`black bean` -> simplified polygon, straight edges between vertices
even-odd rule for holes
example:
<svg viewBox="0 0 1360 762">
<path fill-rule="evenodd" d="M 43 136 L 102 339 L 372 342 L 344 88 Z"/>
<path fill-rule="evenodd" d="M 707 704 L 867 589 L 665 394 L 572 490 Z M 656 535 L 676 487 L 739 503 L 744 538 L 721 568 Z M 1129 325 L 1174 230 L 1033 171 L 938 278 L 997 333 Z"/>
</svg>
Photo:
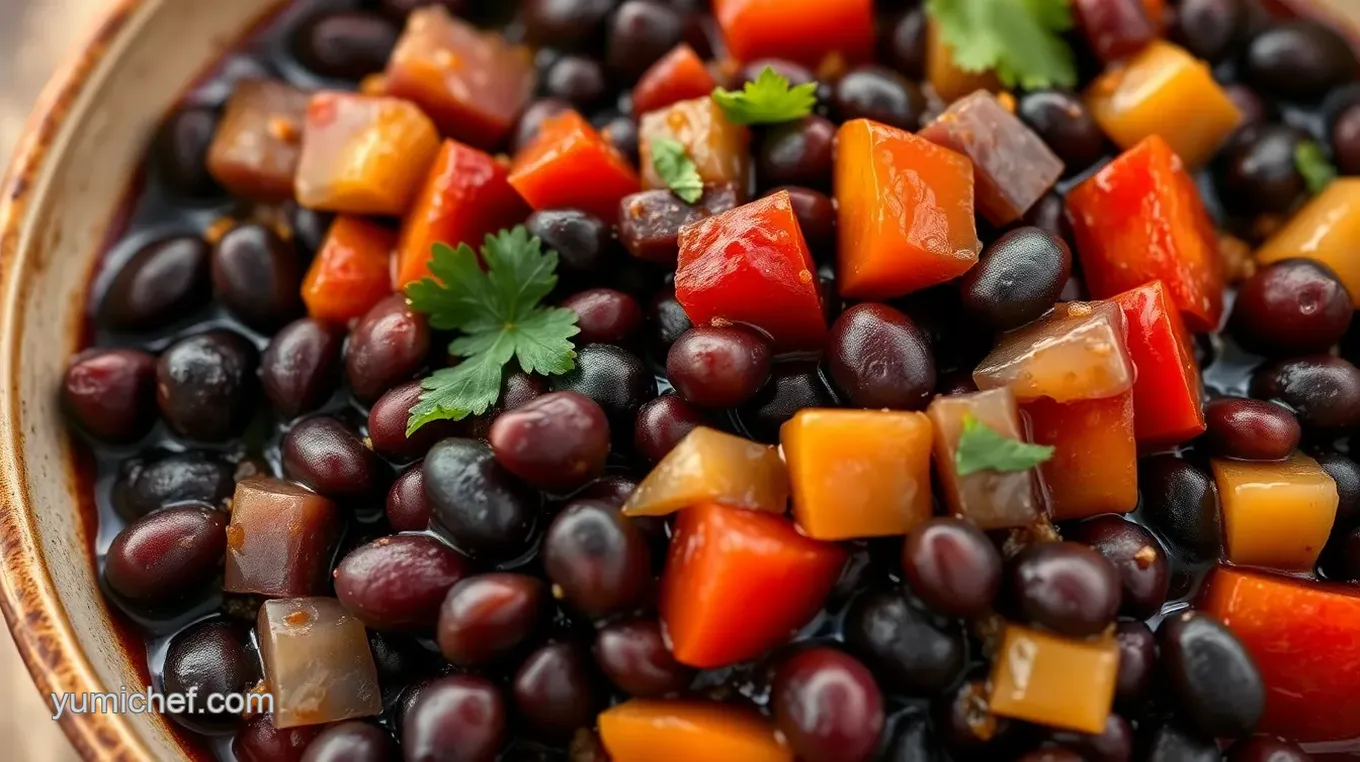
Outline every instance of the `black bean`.
<svg viewBox="0 0 1360 762">
<path fill-rule="evenodd" d="M 155 455 L 149 460 L 138 459 L 127 462 L 123 467 L 112 489 L 112 500 L 115 510 L 126 520 L 130 521 L 169 505 L 181 502 L 200 502 L 216 507 L 223 506 L 234 490 L 233 467 L 228 463 L 208 454 L 191 451 L 187 452 Z"/>
<path fill-rule="evenodd" d="M 223 330 L 215 330 L 182 339 L 169 346 L 160 357 L 157 369 L 157 402 L 162 417 L 174 432 L 188 438 L 206 442 L 224 441 L 238 435 L 248 423 L 253 409 L 256 362 L 256 349 L 238 334 Z"/>
<path fill-rule="evenodd" d="M 1301 20 L 1281 23 L 1256 36 L 1250 43 L 1244 60 L 1243 75 L 1245 80 L 1257 88 L 1284 99 L 1309 100 L 1321 97 L 1331 90 L 1355 78 L 1358 67 L 1356 56 L 1345 39 L 1336 31 L 1318 22 Z"/>
<path fill-rule="evenodd" d="M 1211 616 L 1196 611 L 1183 611 L 1164 619 L 1157 631 L 1162 670 L 1179 708 L 1178 718 L 1208 738 L 1222 737 L 1239 738 L 1250 734 L 1263 714 L 1265 706 L 1265 687 L 1260 673 L 1250 655 L 1229 630 Z"/>
<path fill-rule="evenodd" d="M 1360 425 L 1360 370 L 1346 360 L 1328 355 L 1313 355 L 1267 365 L 1256 371 L 1252 378 L 1251 393 L 1255 398 L 1277 401 L 1292 409 L 1305 429 L 1343 429 Z"/>
<path fill-rule="evenodd" d="M 139 330 L 162 327 L 181 319 L 200 309 L 209 301 L 211 294 L 210 268 L 211 248 L 198 236 L 178 236 L 152 242 L 141 248 L 123 265 L 105 293 L 98 311 L 98 320 L 102 325 L 119 330 Z"/>
<path fill-rule="evenodd" d="M 963 306 L 980 320 L 995 329 L 1006 330 L 1016 328 L 1038 319 L 1051 309 L 1060 296 L 1071 272 L 1072 258 L 1070 249 L 1064 241 L 1037 227 L 1022 227 L 1006 233 L 984 249 L 981 259 L 959 282 Z"/>
<path fill-rule="evenodd" d="M 194 198 L 203 198 L 221 194 L 221 189 L 208 171 L 207 155 L 218 127 L 218 115 L 213 109 L 198 107 L 187 107 L 174 112 L 161 127 L 152 148 L 152 160 L 167 184 L 177 193 Z"/>
<path fill-rule="evenodd" d="M 311 71 L 324 77 L 357 81 L 366 76 L 383 70 L 398 40 L 399 30 L 392 22 L 380 15 L 358 11 L 337 11 L 320 14 L 307 21 L 298 29 L 293 43 L 295 55 Z"/>
<path fill-rule="evenodd" d="M 1183 552 L 1200 559 L 1217 559 L 1221 550 L 1221 537 L 1217 492 L 1214 480 L 1202 469 L 1172 455 L 1158 455 L 1143 459 L 1139 464 L 1139 487 L 1142 498 L 1142 515 L 1163 536 Z"/>
<path fill-rule="evenodd" d="M 490 446 L 474 440 L 451 438 L 434 445 L 422 465 L 425 490 L 435 519 L 434 528 L 448 536 L 461 551 L 476 555 L 512 556 L 525 549 L 535 526 L 541 504 L 541 497 L 521 484 L 496 462 Z"/>
<path fill-rule="evenodd" d="M 329 399 L 339 384 L 344 333 L 336 326 L 311 318 L 302 318 L 282 328 L 271 340 L 262 356 L 260 372 L 263 390 L 277 412 L 284 418 L 290 419 L 319 407 Z"/>
<path fill-rule="evenodd" d="M 961 632 L 952 623 L 947 630 L 934 623 L 927 614 L 916 609 L 900 593 L 866 593 L 854 603 L 846 616 L 845 635 L 847 647 L 864 660 L 890 690 L 915 695 L 930 695 L 954 684 L 965 666 L 966 646 Z"/>
<path fill-rule="evenodd" d="M 212 258 L 212 281 L 218 296 L 231 312 L 249 326 L 261 331 L 271 331 L 302 314 L 301 287 L 304 268 L 296 249 L 267 226 L 251 223 L 237 226 L 225 234 L 214 248 Z"/>
</svg>

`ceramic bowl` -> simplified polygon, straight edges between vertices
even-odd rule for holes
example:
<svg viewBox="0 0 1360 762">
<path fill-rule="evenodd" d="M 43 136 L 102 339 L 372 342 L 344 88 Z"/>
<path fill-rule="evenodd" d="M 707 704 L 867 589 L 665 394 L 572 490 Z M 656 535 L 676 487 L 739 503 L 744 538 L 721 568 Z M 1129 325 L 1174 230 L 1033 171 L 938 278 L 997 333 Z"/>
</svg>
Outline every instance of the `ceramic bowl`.
<svg viewBox="0 0 1360 762">
<path fill-rule="evenodd" d="M 193 81 L 283 0 L 111 0 L 86 41 L 57 74 L 42 97 L 14 156 L 0 199 L 0 605 L 41 695 L 137 688 L 146 684 L 144 648 L 126 639 L 101 599 L 93 557 L 96 529 L 88 496 L 81 494 L 77 453 L 61 419 L 56 392 L 69 356 L 80 344 L 88 278 L 109 234 L 116 230 L 119 212 L 155 126 Z M 64 731 L 85 759 L 150 761 L 205 758 L 205 750 L 179 733 L 161 716 L 142 714 L 67 715 L 61 721 Z M 1356 10 L 1356 0 L 1334 0 L 1333 22 Z M 1294 0 L 1306 13 L 1329 12 Z"/>
</svg>

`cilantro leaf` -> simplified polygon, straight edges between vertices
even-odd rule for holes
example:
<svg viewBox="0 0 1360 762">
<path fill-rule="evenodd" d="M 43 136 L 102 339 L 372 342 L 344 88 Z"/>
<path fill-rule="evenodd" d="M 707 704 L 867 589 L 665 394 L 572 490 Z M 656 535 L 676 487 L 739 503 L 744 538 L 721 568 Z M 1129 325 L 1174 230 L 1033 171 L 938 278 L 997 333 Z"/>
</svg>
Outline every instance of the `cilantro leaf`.
<svg viewBox="0 0 1360 762">
<path fill-rule="evenodd" d="M 688 154 L 683 143 L 673 138 L 664 136 L 651 139 L 652 166 L 673 193 L 687 203 L 692 204 L 698 201 L 703 193 L 703 184 L 695 164 Z"/>
<path fill-rule="evenodd" d="M 487 237 L 480 251 L 487 268 L 484 272 L 476 254 L 466 243 L 455 249 L 443 243 L 434 244 L 430 270 L 433 276 L 407 286 L 406 294 L 412 309 L 428 315 L 430 324 L 435 329 L 461 332 L 449 345 L 450 354 L 464 358 L 457 366 L 441 369 L 422 381 L 421 399 L 410 409 L 408 435 L 431 421 L 446 419 L 458 420 L 486 412 L 498 399 L 505 365 L 514 359 L 526 373 L 561 374 L 573 369 L 575 354 L 570 338 L 579 332 L 576 313 L 565 308 L 540 306 L 539 302 L 556 286 L 557 253 L 543 250 L 539 239 L 530 235 L 522 225 Z"/>
<path fill-rule="evenodd" d="M 1316 195 L 1322 192 L 1338 175 L 1338 170 L 1328 159 L 1322 147 L 1316 140 L 1306 140 L 1297 146 L 1294 153 L 1294 162 L 1297 169 L 1304 178 L 1311 195 Z"/>
<path fill-rule="evenodd" d="M 1060 34 L 1074 26 L 1069 0 L 926 0 L 926 11 L 939 25 L 943 40 L 952 50 L 956 64 L 965 71 L 978 72 L 994 70 L 1005 87 L 1031 90 L 1055 87 L 1074 87 L 1077 83 L 1075 56 Z"/>
<path fill-rule="evenodd" d="M 964 419 L 955 454 L 955 465 L 958 476 L 965 476 L 979 471 L 990 470 L 1001 472 L 1023 471 L 1050 459 L 1054 451 L 1053 447 L 1030 444 L 1019 440 L 1007 437 L 977 420 L 974 416 L 968 415 Z"/>
<path fill-rule="evenodd" d="M 776 124 L 795 120 L 811 114 L 816 103 L 817 82 L 810 82 L 791 87 L 787 78 L 779 74 L 771 66 L 765 66 L 754 81 L 746 83 L 742 91 L 729 91 L 719 87 L 713 90 L 711 97 L 720 107 L 729 121 L 738 124 Z"/>
</svg>

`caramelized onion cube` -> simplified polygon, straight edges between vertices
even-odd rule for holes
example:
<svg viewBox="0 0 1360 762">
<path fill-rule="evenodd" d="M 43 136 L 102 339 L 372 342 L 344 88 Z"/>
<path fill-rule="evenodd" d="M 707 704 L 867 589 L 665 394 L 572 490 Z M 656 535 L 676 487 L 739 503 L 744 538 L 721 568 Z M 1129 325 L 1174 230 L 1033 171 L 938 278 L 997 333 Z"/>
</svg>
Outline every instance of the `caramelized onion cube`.
<svg viewBox="0 0 1360 762">
<path fill-rule="evenodd" d="M 1015 397 L 1007 387 L 973 393 L 936 397 L 926 412 L 934 424 L 934 452 L 935 466 L 950 513 L 968 520 L 985 530 L 1025 527 L 1035 522 L 1041 508 L 1037 497 L 1034 469 L 1015 471 L 982 470 L 963 476 L 956 475 L 955 458 L 965 419 L 970 416 L 1004 437 L 1024 441 L 1025 435 Z"/>
<path fill-rule="evenodd" d="M 227 552 L 224 590 L 234 593 L 251 593 L 271 597 L 310 596 L 325 589 L 329 562 L 340 525 L 338 510 L 333 502 L 296 484 L 271 477 L 255 477 L 238 482 L 233 498 L 231 521 L 227 528 Z"/>
<path fill-rule="evenodd" d="M 226 105 L 223 116 L 208 152 L 207 166 L 214 179 L 233 195 L 256 201 L 283 201 L 293 198 L 293 181 L 300 155 L 301 137 L 309 98 L 308 94 L 288 84 L 272 80 L 245 80 L 238 83 Z"/>
<path fill-rule="evenodd" d="M 1119 307 L 1111 302 L 1071 302 L 1057 305 L 1049 317 L 1007 334 L 974 371 L 973 378 L 981 390 L 1008 386 L 1021 403 L 1045 397 L 1061 402 L 1113 397 L 1132 389 L 1134 370 L 1127 353 L 1125 317 Z"/>
<path fill-rule="evenodd" d="M 766 511 L 781 514 L 786 510 L 790 491 L 789 476 L 777 448 L 700 426 L 689 433 L 647 476 L 625 503 L 623 513 L 632 516 L 665 515 L 699 503 L 714 502 L 732 507 Z"/>
<path fill-rule="evenodd" d="M 363 624 L 335 599 L 326 597 L 301 597 L 267 601 L 261 607 L 258 616 L 258 635 L 267 688 L 273 697 L 274 726 L 281 729 L 377 715 L 383 710 L 376 668 Z"/>
</svg>

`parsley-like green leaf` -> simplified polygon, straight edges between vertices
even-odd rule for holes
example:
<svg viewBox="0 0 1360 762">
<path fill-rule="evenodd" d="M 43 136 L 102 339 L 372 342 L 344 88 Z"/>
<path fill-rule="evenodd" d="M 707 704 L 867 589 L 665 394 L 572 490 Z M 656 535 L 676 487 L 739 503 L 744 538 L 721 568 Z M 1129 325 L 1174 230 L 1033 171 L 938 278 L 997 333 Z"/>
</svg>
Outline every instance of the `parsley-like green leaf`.
<svg viewBox="0 0 1360 762">
<path fill-rule="evenodd" d="M 774 124 L 792 121 L 811 114 L 816 103 L 817 82 L 810 82 L 791 87 L 787 78 L 779 74 L 771 66 L 765 66 L 754 81 L 748 82 L 741 91 L 730 91 L 720 87 L 714 89 L 711 97 L 720 107 L 729 121 L 738 124 Z"/>
<path fill-rule="evenodd" d="M 1004 472 L 1021 471 L 1037 465 L 1052 458 L 1054 447 L 1030 444 L 1019 440 L 1007 437 L 977 420 L 974 416 L 968 415 L 964 419 L 955 454 L 955 468 L 958 476 L 964 476 L 983 470 L 990 470 Z"/>
<path fill-rule="evenodd" d="M 926 0 L 926 11 L 939 25 L 944 42 L 951 48 L 957 65 L 966 71 L 979 72 L 994 70 L 1006 87 L 1031 90 L 1055 87 L 1073 87 L 1078 83 L 1074 53 L 1060 35 L 1074 25 L 1069 0 Z"/>
<path fill-rule="evenodd" d="M 684 145 L 674 138 L 662 136 L 654 138 L 650 141 L 653 168 L 674 194 L 689 204 L 697 202 L 703 194 L 703 183 L 695 164 L 688 154 Z"/>
<path fill-rule="evenodd" d="M 1328 159 L 1321 145 L 1312 139 L 1299 143 L 1294 152 L 1294 160 L 1296 168 L 1303 177 L 1311 194 L 1315 195 L 1321 193 L 1338 175 L 1338 170 Z"/>
<path fill-rule="evenodd" d="M 423 381 L 421 399 L 411 408 L 408 420 L 408 435 L 431 421 L 446 419 L 458 420 L 488 411 L 499 396 L 504 366 L 514 358 L 525 373 L 562 374 L 574 368 L 575 351 L 569 338 L 579 333 L 576 313 L 568 309 L 542 306 L 538 303 L 555 288 L 558 256 L 553 250 L 543 251 L 539 239 L 530 235 L 522 225 L 487 237 L 480 253 L 487 269 L 483 272 L 476 253 L 465 243 L 455 249 L 443 243 L 434 244 L 430 270 L 433 276 L 407 286 L 406 294 L 412 308 L 429 316 L 430 325 L 436 329 L 461 332 L 449 345 L 449 353 L 464 359 L 456 366 L 437 371 Z"/>
</svg>

